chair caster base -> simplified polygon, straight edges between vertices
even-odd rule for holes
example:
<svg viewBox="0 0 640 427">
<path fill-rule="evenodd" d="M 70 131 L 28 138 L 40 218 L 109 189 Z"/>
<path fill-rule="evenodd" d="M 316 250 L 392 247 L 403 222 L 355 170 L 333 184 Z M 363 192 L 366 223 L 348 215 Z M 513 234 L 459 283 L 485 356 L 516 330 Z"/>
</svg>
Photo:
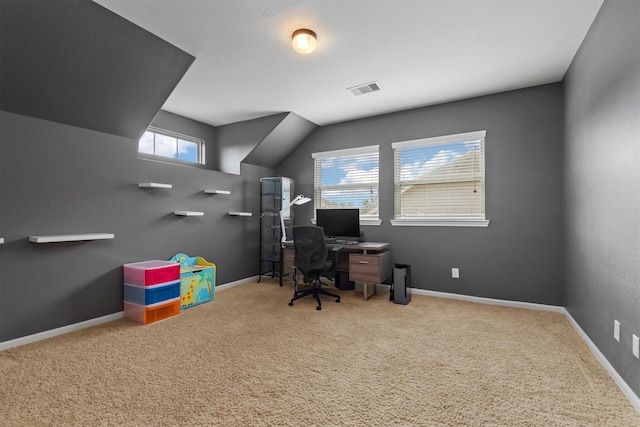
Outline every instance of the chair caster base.
<svg viewBox="0 0 640 427">
<path fill-rule="evenodd" d="M 295 301 L 299 299 L 310 295 L 314 298 L 317 303 L 316 310 L 321 310 L 320 295 L 325 295 L 334 298 L 336 303 L 340 303 L 341 299 L 340 295 L 328 292 L 321 288 L 318 284 L 314 282 L 312 288 L 307 289 L 300 291 L 295 291 L 293 297 L 288 304 L 289 306 L 293 306 Z"/>
</svg>

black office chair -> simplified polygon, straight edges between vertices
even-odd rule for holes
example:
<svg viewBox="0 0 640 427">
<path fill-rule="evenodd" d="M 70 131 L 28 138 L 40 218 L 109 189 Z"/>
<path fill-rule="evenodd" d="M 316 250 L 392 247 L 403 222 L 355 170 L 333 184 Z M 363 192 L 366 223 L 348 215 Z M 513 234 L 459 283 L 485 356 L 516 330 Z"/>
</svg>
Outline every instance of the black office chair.
<svg viewBox="0 0 640 427">
<path fill-rule="evenodd" d="M 340 301 L 340 296 L 326 291 L 322 288 L 323 284 L 320 280 L 320 274 L 330 279 L 334 277 L 338 259 L 338 253 L 341 248 L 337 247 L 333 248 L 331 252 L 333 256 L 329 257 L 329 251 L 327 250 L 323 228 L 315 226 L 294 226 L 292 230 L 293 234 L 294 248 L 294 265 L 303 276 L 304 283 L 311 283 L 311 288 L 298 291 L 297 274 L 294 274 L 295 288 L 294 295 L 289 304 L 291 307 L 295 301 L 311 294 L 318 302 L 316 309 L 321 311 L 321 304 L 320 295 L 326 295 L 335 298 L 338 304 Z"/>
</svg>

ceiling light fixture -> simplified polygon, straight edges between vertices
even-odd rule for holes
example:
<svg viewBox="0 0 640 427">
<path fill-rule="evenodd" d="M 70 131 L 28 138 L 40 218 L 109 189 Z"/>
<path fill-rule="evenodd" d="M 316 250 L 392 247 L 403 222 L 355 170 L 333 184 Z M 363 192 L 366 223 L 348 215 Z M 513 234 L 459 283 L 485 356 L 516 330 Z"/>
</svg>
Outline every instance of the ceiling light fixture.
<svg viewBox="0 0 640 427">
<path fill-rule="evenodd" d="M 294 49 L 298 52 L 302 54 L 307 54 L 311 53 L 316 49 L 317 45 L 317 38 L 316 33 L 308 29 L 299 29 L 294 31 L 292 35 L 292 45 Z"/>
</svg>

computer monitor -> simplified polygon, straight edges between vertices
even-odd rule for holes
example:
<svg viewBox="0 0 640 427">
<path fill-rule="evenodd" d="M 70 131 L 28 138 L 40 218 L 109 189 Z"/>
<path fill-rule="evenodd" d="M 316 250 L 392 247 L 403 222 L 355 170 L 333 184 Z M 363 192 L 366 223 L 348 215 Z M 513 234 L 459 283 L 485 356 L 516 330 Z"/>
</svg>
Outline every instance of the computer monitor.
<svg viewBox="0 0 640 427">
<path fill-rule="evenodd" d="M 316 225 L 322 227 L 324 230 L 325 237 L 342 238 L 346 238 L 356 240 L 360 239 L 359 209 L 316 209 Z"/>
</svg>

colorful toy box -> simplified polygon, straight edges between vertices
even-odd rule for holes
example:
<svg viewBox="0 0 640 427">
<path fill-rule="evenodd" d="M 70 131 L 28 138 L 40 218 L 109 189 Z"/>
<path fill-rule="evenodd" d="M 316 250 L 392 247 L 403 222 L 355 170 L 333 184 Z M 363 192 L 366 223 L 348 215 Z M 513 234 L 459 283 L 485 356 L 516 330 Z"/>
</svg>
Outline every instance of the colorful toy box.
<svg viewBox="0 0 640 427">
<path fill-rule="evenodd" d="M 180 263 L 180 289 L 181 309 L 185 309 L 200 304 L 212 301 L 214 300 L 215 292 L 216 266 L 212 263 L 199 256 L 191 257 L 183 253 L 179 253 L 172 257 L 171 261 Z"/>
</svg>

